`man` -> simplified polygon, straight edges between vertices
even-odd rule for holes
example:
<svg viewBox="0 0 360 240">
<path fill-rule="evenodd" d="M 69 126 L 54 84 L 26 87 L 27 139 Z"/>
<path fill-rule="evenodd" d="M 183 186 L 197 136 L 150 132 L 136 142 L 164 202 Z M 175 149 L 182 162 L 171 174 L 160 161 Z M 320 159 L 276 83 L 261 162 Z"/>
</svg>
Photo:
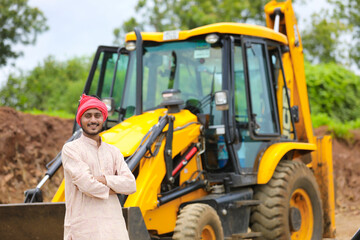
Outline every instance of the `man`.
<svg viewBox="0 0 360 240">
<path fill-rule="evenodd" d="M 102 126 L 107 117 L 107 110 L 106 105 L 96 98 L 83 94 L 80 101 L 76 118 L 77 123 L 81 126 L 83 132 L 80 138 L 65 144 L 62 151 L 62 160 L 65 178 L 65 188 L 66 210 L 64 225 L 64 239 L 67 240 L 93 240 L 107 240 L 118 239 L 125 240 L 129 239 L 128 234 L 122 212 L 121 206 L 116 193 L 126 194 L 130 194 L 136 191 L 135 179 L 124 160 L 122 155 L 116 147 L 103 142 L 99 134 L 102 130 Z"/>
</svg>

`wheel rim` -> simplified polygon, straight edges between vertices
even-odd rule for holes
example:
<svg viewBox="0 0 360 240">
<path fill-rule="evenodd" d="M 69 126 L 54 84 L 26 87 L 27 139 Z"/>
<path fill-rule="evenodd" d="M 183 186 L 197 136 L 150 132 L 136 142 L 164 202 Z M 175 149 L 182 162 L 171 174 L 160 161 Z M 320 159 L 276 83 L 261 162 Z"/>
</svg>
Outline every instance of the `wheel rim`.
<svg viewBox="0 0 360 240">
<path fill-rule="evenodd" d="M 293 240 L 302 239 L 304 240 L 311 239 L 313 231 L 314 224 L 313 215 L 313 211 L 311 201 L 309 196 L 304 189 L 296 189 L 293 193 L 290 200 L 290 208 L 293 207 L 298 209 L 300 213 L 301 217 L 301 225 L 299 230 L 297 231 L 291 231 L 291 239 Z"/>
<path fill-rule="evenodd" d="M 201 235 L 201 239 L 204 240 L 216 240 L 216 237 L 215 232 L 211 226 L 210 225 L 206 225 L 203 229 Z"/>
</svg>

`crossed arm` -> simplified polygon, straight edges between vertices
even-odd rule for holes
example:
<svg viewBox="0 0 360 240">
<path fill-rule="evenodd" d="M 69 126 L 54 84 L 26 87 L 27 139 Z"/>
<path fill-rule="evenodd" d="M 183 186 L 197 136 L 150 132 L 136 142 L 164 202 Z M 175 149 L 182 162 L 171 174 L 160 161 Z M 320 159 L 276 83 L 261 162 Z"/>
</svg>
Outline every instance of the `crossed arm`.
<svg viewBox="0 0 360 240">
<path fill-rule="evenodd" d="M 119 156 L 116 157 L 115 166 L 115 175 L 97 176 L 93 176 L 87 164 L 81 160 L 76 150 L 70 147 L 65 145 L 62 152 L 62 158 L 64 170 L 69 173 L 73 183 L 75 184 L 80 191 L 89 196 L 103 199 L 107 199 L 110 194 L 122 193 L 123 194 L 130 194 L 136 192 L 136 187 L 135 178 L 128 168 L 119 150 Z"/>
<path fill-rule="evenodd" d="M 101 176 L 95 176 L 94 178 L 99 182 L 107 186 L 107 182 L 105 176 L 103 175 Z M 114 192 L 110 187 L 109 194 L 112 195 L 117 193 L 115 192 Z"/>
</svg>

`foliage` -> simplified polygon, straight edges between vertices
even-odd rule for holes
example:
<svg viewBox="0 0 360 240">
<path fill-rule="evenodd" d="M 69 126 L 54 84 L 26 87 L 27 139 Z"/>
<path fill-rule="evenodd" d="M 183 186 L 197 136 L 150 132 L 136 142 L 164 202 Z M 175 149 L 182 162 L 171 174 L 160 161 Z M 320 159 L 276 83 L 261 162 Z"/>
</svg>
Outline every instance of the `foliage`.
<svg viewBox="0 0 360 240">
<path fill-rule="evenodd" d="M 343 53 L 345 51 L 340 51 L 340 41 L 339 36 L 343 33 L 348 29 L 340 20 L 341 19 L 330 17 L 328 20 L 326 16 L 330 16 L 329 11 L 324 9 L 321 13 L 316 13 L 312 14 L 311 19 L 311 27 L 305 29 L 302 35 L 302 41 L 303 45 L 306 55 L 310 61 L 315 62 L 320 62 L 324 63 L 333 62 L 339 62 L 346 57 Z"/>
<path fill-rule="evenodd" d="M 42 12 L 38 8 L 30 7 L 28 4 L 28 0 L 19 0 L 15 1 L 9 0 L 0 0 L 0 47 L 0 66 L 7 64 L 9 58 L 16 58 L 21 55 L 21 52 L 18 52 L 13 49 L 13 45 L 20 43 L 25 45 L 30 44 L 34 44 L 36 40 L 37 35 L 42 32 L 48 29 L 46 23 L 46 19 Z"/>
<path fill-rule="evenodd" d="M 34 109 L 30 110 L 26 110 L 23 112 L 28 113 L 34 115 L 44 115 L 58 117 L 65 119 L 73 119 L 75 118 L 74 114 L 71 114 L 62 110 L 50 111 L 41 111 L 37 109 Z"/>
<path fill-rule="evenodd" d="M 62 110 L 69 113 L 75 113 L 80 95 L 83 89 L 90 67 L 90 63 L 89 58 L 73 58 L 64 62 L 56 61 L 53 57 L 49 56 L 44 62 L 36 67 L 27 74 L 21 73 L 20 76 L 10 75 L 6 84 L 0 91 L 0 103 L 1 105 L 13 107 L 19 110 L 36 109 L 43 111 L 53 111 Z"/>
<path fill-rule="evenodd" d="M 328 126 L 328 129 L 334 137 L 344 139 L 350 142 L 354 139 L 351 130 L 360 128 L 360 111 L 359 107 L 360 101 L 360 77 L 336 63 L 329 63 L 314 65 L 308 62 L 305 62 L 305 69 L 310 103 L 312 115 L 311 116 L 314 128 L 322 126 Z"/>
<path fill-rule="evenodd" d="M 315 128 L 317 128 L 321 126 L 328 126 L 328 130 L 331 132 L 334 137 L 344 139 L 349 141 L 350 143 L 353 139 L 353 135 L 351 131 L 351 130 L 356 129 L 360 129 L 360 117 L 355 120 L 344 122 L 339 121 L 330 117 L 323 113 L 321 114 L 313 114 L 311 118 L 312 118 L 313 126 Z"/>
<path fill-rule="evenodd" d="M 124 22 L 122 26 L 114 30 L 115 40 L 114 42 L 118 44 L 124 39 L 126 33 L 131 31 L 137 26 L 146 31 L 162 31 L 178 29 L 185 30 L 217 22 L 242 22 L 253 23 L 264 25 L 265 22 L 264 7 L 268 0 L 222 0 L 218 1 L 212 0 L 138 0 L 137 4 L 135 8 L 138 18 L 131 17 L 129 20 Z M 336 0 L 327 0 L 330 5 L 330 9 L 322 9 L 313 14 L 309 24 L 302 33 L 302 39 L 304 50 L 308 59 L 313 62 L 335 62 L 345 64 L 350 67 L 352 61 L 360 67 L 360 7 L 359 0 L 348 0 L 344 1 Z M 355 40 L 351 45 L 344 44 L 344 35 L 352 35 Z M 293 1 L 307 4 L 313 4 L 307 0 Z M 356 34 L 351 34 L 354 29 Z"/>
<path fill-rule="evenodd" d="M 360 68 L 360 0 L 326 0 L 330 4 L 330 8 L 326 10 L 323 9 L 319 12 L 312 15 L 309 28 L 302 34 L 305 52 L 309 60 L 317 62 L 329 62 L 334 61 L 349 66 L 356 66 Z"/>
<path fill-rule="evenodd" d="M 119 42 L 120 37 L 123 37 L 125 33 L 132 31 L 136 25 L 148 31 L 162 31 L 178 29 L 186 30 L 213 23 L 220 22 L 247 22 L 251 21 L 253 23 L 264 24 L 265 20 L 265 15 L 263 9 L 264 5 L 269 1 L 265 0 L 239 0 L 235 1 L 231 0 L 223 0 L 219 1 L 211 0 L 138 0 L 135 10 L 143 21 L 138 20 L 133 17 L 126 21 L 121 27 L 114 29 L 115 42 Z"/>
<path fill-rule="evenodd" d="M 344 22 L 348 29 L 349 29 L 348 33 L 352 39 L 350 43 L 349 52 L 350 50 L 349 56 L 353 63 L 360 67 L 360 0 L 328 0 L 328 2 L 332 4 L 334 8 L 334 12 L 333 17 L 339 19 Z"/>
<path fill-rule="evenodd" d="M 121 28 L 115 28 L 113 31 L 113 33 L 115 37 L 114 44 L 119 45 L 121 45 L 124 41 L 126 32 L 127 33 L 133 31 L 135 27 L 139 27 L 142 28 L 142 25 L 139 23 L 137 21 L 134 17 L 131 17 L 130 19 L 124 22 Z"/>
<path fill-rule="evenodd" d="M 308 61 L 305 64 L 305 69 L 309 96 L 311 109 L 313 114 L 319 114 L 323 113 L 332 118 L 341 121 L 353 121 L 360 117 L 360 77 L 345 68 L 334 63 L 328 63 L 315 65 L 311 65 Z"/>
</svg>

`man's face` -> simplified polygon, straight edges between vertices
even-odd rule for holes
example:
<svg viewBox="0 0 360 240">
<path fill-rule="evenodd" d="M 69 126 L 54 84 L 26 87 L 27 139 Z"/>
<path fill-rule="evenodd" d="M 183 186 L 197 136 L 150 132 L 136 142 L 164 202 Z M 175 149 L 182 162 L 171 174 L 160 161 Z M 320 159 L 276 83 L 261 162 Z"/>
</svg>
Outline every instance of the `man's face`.
<svg viewBox="0 0 360 240">
<path fill-rule="evenodd" d="M 83 132 L 87 134 L 87 135 L 94 136 L 98 135 L 102 130 L 103 122 L 104 124 L 103 116 L 100 110 L 99 110 L 95 108 L 94 109 L 90 109 L 86 111 L 85 112 L 81 117 L 80 122 L 81 120 L 81 126 L 83 130 Z"/>
</svg>

